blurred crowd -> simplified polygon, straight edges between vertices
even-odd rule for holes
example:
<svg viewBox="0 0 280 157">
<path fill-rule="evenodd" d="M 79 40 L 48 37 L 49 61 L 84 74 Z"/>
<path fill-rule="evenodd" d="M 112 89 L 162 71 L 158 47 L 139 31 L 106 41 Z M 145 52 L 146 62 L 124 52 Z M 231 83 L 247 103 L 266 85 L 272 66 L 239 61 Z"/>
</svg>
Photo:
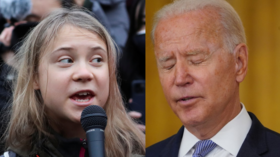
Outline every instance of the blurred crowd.
<svg viewBox="0 0 280 157">
<path fill-rule="evenodd" d="M 120 89 L 122 93 L 124 101 L 128 110 L 138 111 L 142 114 L 141 123 L 145 124 L 145 0 L 0 0 L 0 95 L 1 129 L 0 133 L 2 134 L 8 119 L 7 114 L 5 114 L 9 109 L 12 98 L 12 90 L 11 83 L 15 77 L 9 73 L 13 68 L 13 57 L 17 52 L 18 48 L 21 46 L 21 42 L 31 29 L 35 27 L 42 19 L 52 11 L 58 8 L 84 8 L 89 11 L 87 12 L 99 20 L 106 28 L 114 40 L 118 49 L 118 55 L 119 59 L 118 66 Z"/>
</svg>

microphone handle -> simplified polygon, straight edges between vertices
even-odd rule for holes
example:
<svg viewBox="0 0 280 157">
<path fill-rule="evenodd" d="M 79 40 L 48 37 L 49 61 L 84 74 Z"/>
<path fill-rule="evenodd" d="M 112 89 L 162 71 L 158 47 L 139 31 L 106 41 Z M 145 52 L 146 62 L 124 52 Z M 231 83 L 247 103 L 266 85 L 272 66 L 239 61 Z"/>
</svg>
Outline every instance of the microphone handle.
<svg viewBox="0 0 280 157">
<path fill-rule="evenodd" d="M 105 157 L 104 144 L 104 130 L 102 129 L 97 128 L 95 129 L 91 129 L 86 132 L 87 140 L 88 149 L 89 153 L 89 157 Z"/>
</svg>

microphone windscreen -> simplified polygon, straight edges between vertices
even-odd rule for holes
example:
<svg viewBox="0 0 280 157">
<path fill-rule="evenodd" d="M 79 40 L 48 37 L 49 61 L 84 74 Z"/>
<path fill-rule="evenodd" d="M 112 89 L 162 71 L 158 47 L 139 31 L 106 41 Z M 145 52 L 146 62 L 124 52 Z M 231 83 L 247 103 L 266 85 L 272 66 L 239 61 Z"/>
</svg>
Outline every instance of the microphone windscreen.
<svg viewBox="0 0 280 157">
<path fill-rule="evenodd" d="M 82 111 L 81 117 L 81 121 L 80 119 L 83 128 L 86 132 L 91 129 L 98 128 L 99 128 L 104 130 L 107 124 L 107 118 L 106 113 L 102 107 L 95 105 L 91 105 L 87 107 Z"/>
</svg>

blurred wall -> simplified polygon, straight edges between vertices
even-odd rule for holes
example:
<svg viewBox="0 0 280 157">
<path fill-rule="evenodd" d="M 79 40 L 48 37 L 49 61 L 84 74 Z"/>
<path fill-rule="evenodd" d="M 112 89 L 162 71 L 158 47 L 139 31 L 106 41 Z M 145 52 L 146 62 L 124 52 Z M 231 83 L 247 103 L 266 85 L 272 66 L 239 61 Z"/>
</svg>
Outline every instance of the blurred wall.
<svg viewBox="0 0 280 157">
<path fill-rule="evenodd" d="M 236 10 L 243 22 L 247 38 L 247 44 L 249 48 L 249 66 L 247 75 L 241 86 L 241 100 L 245 105 L 247 110 L 253 112 L 259 119 L 263 125 L 275 131 L 280 133 L 280 0 L 227 0 Z M 158 75 L 155 58 L 150 36 L 154 13 L 166 4 L 172 2 L 172 0 L 146 0 L 146 28 L 147 32 L 146 41 L 146 128 L 146 145 L 147 147 L 176 133 L 182 125 L 181 123 L 172 111 L 167 103 L 163 94 Z"/>
</svg>

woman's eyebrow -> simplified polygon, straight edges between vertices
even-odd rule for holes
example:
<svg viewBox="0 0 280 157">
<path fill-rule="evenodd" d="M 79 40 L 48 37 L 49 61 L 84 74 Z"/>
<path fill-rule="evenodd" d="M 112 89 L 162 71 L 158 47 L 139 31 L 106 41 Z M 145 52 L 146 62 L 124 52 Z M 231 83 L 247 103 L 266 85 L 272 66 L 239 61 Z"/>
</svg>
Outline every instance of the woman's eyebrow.
<svg viewBox="0 0 280 157">
<path fill-rule="evenodd" d="M 61 50 L 66 51 L 70 51 L 74 49 L 71 47 L 65 46 L 61 46 L 63 47 L 59 47 L 53 51 L 51 52 L 54 53 L 59 51 L 63 51 Z"/>
<path fill-rule="evenodd" d="M 99 46 L 98 46 L 91 47 L 91 50 L 94 51 L 100 51 L 100 50 L 107 54 L 107 51 L 101 47 Z"/>
<path fill-rule="evenodd" d="M 70 51 L 74 49 L 76 49 L 70 46 L 64 46 L 56 48 L 54 51 L 51 52 L 54 53 L 58 51 L 65 50 L 66 51 Z M 96 46 L 89 48 L 93 51 L 99 51 L 100 50 L 105 52 L 103 53 L 107 53 L 107 51 L 100 46 Z"/>
</svg>

